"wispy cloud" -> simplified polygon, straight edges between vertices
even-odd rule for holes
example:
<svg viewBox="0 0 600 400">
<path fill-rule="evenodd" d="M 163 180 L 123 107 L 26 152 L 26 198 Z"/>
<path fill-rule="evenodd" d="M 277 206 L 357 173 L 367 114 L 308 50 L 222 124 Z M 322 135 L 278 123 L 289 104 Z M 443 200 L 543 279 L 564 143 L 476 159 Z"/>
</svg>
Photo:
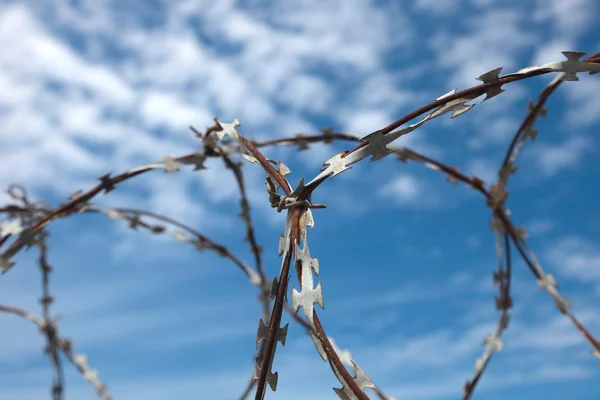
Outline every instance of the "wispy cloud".
<svg viewBox="0 0 600 400">
<path fill-rule="evenodd" d="M 547 253 L 547 257 L 548 261 L 557 267 L 565 275 L 573 279 L 577 279 L 584 283 L 594 282 L 596 285 L 596 291 L 600 294 L 600 253 L 592 243 L 582 237 L 574 236 L 567 236 L 558 241 Z"/>
<path fill-rule="evenodd" d="M 588 138 L 575 136 L 567 139 L 560 144 L 554 144 L 540 143 L 532 149 L 529 157 L 535 160 L 544 175 L 550 177 L 562 170 L 575 167 L 580 164 L 584 155 L 594 149 Z"/>
<path fill-rule="evenodd" d="M 528 232 L 533 235 L 543 235 L 549 232 L 555 228 L 555 223 L 550 219 L 540 219 L 531 221 L 526 224 L 526 228 Z"/>
<path fill-rule="evenodd" d="M 475 78 L 487 71 L 502 66 L 508 69 L 515 68 L 518 56 L 535 43 L 539 41 L 539 37 L 528 26 L 522 13 L 514 9 L 507 8 L 499 9 L 488 8 L 482 11 L 476 18 L 465 20 L 467 33 L 452 35 L 443 32 L 434 36 L 431 44 L 437 54 L 438 64 L 454 71 L 450 84 L 462 87 L 470 87 L 476 83 Z"/>
<path fill-rule="evenodd" d="M 405 173 L 401 173 L 380 187 L 377 192 L 378 197 L 388 199 L 394 204 L 401 207 L 436 207 L 439 203 L 435 190 L 427 184 L 423 183 L 415 177 Z"/>
</svg>

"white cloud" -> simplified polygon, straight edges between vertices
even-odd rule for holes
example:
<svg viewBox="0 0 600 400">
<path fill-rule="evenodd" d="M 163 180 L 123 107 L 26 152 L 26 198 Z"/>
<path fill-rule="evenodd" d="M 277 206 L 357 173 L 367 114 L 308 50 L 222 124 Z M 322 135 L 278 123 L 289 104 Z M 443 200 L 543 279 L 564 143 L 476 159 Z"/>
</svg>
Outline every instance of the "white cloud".
<svg viewBox="0 0 600 400">
<path fill-rule="evenodd" d="M 555 222 L 549 219 L 538 219 L 529 222 L 526 224 L 526 228 L 527 232 L 533 235 L 543 235 L 549 232 L 555 228 Z"/>
<path fill-rule="evenodd" d="M 391 197 L 395 201 L 401 204 L 407 204 L 414 203 L 418 198 L 421 191 L 416 179 L 409 175 L 401 175 L 383 186 L 379 191 L 379 196 Z"/>
<path fill-rule="evenodd" d="M 458 360 L 473 358 L 475 353 L 481 346 L 481 342 L 486 333 L 494 328 L 494 323 L 487 323 L 477 326 L 472 327 L 467 331 L 458 333 L 448 330 L 441 330 L 428 334 L 406 340 L 402 340 L 403 344 L 389 349 L 385 354 L 383 358 L 392 365 L 412 365 L 416 368 L 431 367 L 433 368 L 455 364 Z M 439 346 L 440 343 L 452 343 L 452 346 Z"/>
<path fill-rule="evenodd" d="M 480 247 L 481 245 L 481 240 L 478 236 L 474 235 L 470 235 L 472 236 L 467 237 L 466 241 L 466 245 L 471 249 L 476 249 Z"/>
<path fill-rule="evenodd" d="M 487 184 L 491 184 L 497 180 L 497 166 L 493 164 L 490 160 L 483 158 L 476 158 L 471 160 L 467 169 L 468 174 L 479 177 Z"/>
<path fill-rule="evenodd" d="M 163 175 L 155 174 L 159 176 L 153 176 L 148 185 L 151 194 L 147 200 L 150 209 L 160 214 L 169 216 L 181 221 L 202 221 L 201 224 L 205 226 L 215 224 L 220 219 L 217 212 L 209 213 L 206 208 L 202 203 L 195 200 L 190 192 L 187 182 L 189 180 L 181 176 L 177 179 L 164 173 Z M 205 176 L 215 175 L 220 177 L 220 174 L 205 174 Z"/>
<path fill-rule="evenodd" d="M 569 102 L 568 106 L 567 121 L 575 128 L 589 128 L 592 124 L 600 122 L 600 101 L 598 101 L 598 94 L 600 91 L 600 80 L 598 80 L 597 75 L 591 76 L 584 74 L 578 74 L 580 81 L 572 85 L 563 85 Z"/>
<path fill-rule="evenodd" d="M 592 283 L 596 285 L 596 289 L 600 294 L 600 253 L 592 243 L 580 237 L 574 236 L 569 236 L 562 239 L 549 250 L 547 256 L 548 262 L 555 266 L 566 276 L 580 281 L 586 283 Z"/>
<path fill-rule="evenodd" d="M 544 43 L 536 52 L 532 61 L 532 65 L 540 65 L 565 59 L 565 58 L 561 53 L 564 51 L 576 51 L 573 45 L 573 41 L 563 39 L 559 40 L 555 40 Z"/>
<path fill-rule="evenodd" d="M 536 8 L 531 15 L 534 21 L 541 22 L 551 21 L 555 27 L 555 36 L 567 38 L 575 38 L 587 30 L 597 10 L 597 4 L 586 0 L 536 0 Z"/>
<path fill-rule="evenodd" d="M 4 47 L 14 50 L 0 54 L 0 80 L 8 90 L 0 100 L 7 108 L 2 118 L 4 135 L 12 146 L 2 148 L 11 164 L 17 167 L 11 173 L 2 175 L 2 182 L 15 181 L 28 186 L 52 186 L 56 191 L 71 193 L 74 189 L 65 177 L 77 178 L 87 173 L 97 173 L 101 167 L 101 159 L 87 148 L 65 136 L 62 129 L 80 136 L 83 130 L 95 131 L 93 127 L 87 128 L 82 118 L 89 117 L 88 125 L 94 125 L 104 105 L 111 104 L 124 105 L 132 100 L 133 92 L 120 78 L 102 66 L 87 63 L 69 48 L 51 36 L 41 27 L 27 8 L 18 5 L 3 8 L 0 14 L 0 43 L 4 43 Z M 51 81 L 55 81 L 66 86 L 66 99 L 46 91 L 44 85 Z M 96 99 L 73 103 L 70 97 L 76 96 L 79 90 L 88 90 Z"/>
<path fill-rule="evenodd" d="M 515 118 L 504 115 L 490 117 L 491 110 L 482 114 L 480 119 L 478 113 L 476 117 L 479 121 L 473 126 L 476 130 L 467 142 L 467 146 L 472 149 L 478 150 L 494 146 L 495 151 L 499 146 L 507 146 L 519 127 L 520 122 Z M 503 97 L 498 101 L 507 101 L 504 97 L 507 93 L 503 93 Z M 517 88 L 511 85 L 511 92 Z M 525 115 L 525 110 L 523 110 L 523 118 Z"/>
<path fill-rule="evenodd" d="M 109 34 L 115 30 L 115 13 L 103 2 L 86 1 L 77 3 L 75 7 L 69 3 L 69 0 L 56 0 L 46 6 L 51 9 L 43 11 L 49 14 L 55 14 L 57 21 L 65 25 L 71 26 L 89 35 L 94 34 Z"/>
<path fill-rule="evenodd" d="M 451 84 L 461 87 L 470 87 L 478 83 L 475 78 L 492 69 L 502 66 L 506 69 L 516 68 L 518 56 L 539 40 L 537 35 L 533 34 L 522 13 L 515 10 L 508 9 L 491 9 L 483 11 L 478 17 L 469 20 L 468 32 L 463 35 L 436 34 L 431 43 L 437 54 L 437 61 L 439 65 L 451 68 L 456 71 L 451 78 Z"/>
<path fill-rule="evenodd" d="M 119 44 L 129 53 L 123 64 L 123 74 L 130 83 L 137 85 L 150 85 L 164 91 L 168 90 L 173 91 L 182 89 L 191 82 L 205 82 L 210 76 L 210 70 L 218 68 L 213 52 L 196 39 L 189 31 L 175 32 L 160 30 L 156 32 L 141 30 L 127 30 L 123 35 Z"/>
<path fill-rule="evenodd" d="M 44 78 L 65 81 L 88 88 L 105 100 L 120 104 L 126 104 L 132 100 L 133 92 L 124 82 L 104 67 L 87 63 L 65 45 L 49 35 L 37 22 L 28 9 L 19 5 L 13 5 L 3 9 L 0 15 L 0 45 L 5 48 L 11 48 L 11 52 L 3 52 L 0 58 L 0 66 L 5 71 L 10 71 L 10 75 L 17 78 L 34 79 Z M 16 37 L 19 45 L 14 44 Z"/>
<path fill-rule="evenodd" d="M 561 170 L 568 168 L 572 168 L 579 165 L 585 153 L 590 151 L 593 147 L 592 143 L 585 137 L 572 136 L 566 139 L 562 144 L 552 145 L 540 142 L 535 144 L 530 151 L 530 158 L 533 158 L 541 169 L 542 173 L 548 177 L 551 177 Z"/>
<path fill-rule="evenodd" d="M 444 15 L 453 14 L 457 12 L 460 8 L 459 2 L 452 0 L 418 0 L 414 3 L 415 8 L 419 10 L 425 11 L 439 15 Z"/>
<path fill-rule="evenodd" d="M 413 305 L 421 303 L 434 303 L 443 299 L 447 301 L 449 298 L 468 293 L 467 291 L 473 288 L 475 281 L 474 277 L 467 273 L 455 273 L 442 283 L 429 281 L 425 282 L 413 282 L 400 285 L 390 290 L 383 290 L 376 295 L 369 294 L 368 296 L 353 295 L 351 298 L 344 299 L 343 305 L 354 309 L 365 307 L 376 309 L 383 306 L 391 306 Z"/>
<path fill-rule="evenodd" d="M 147 93 L 142 99 L 141 113 L 150 126 L 163 124 L 175 130 L 180 130 L 187 126 L 192 126 L 210 121 L 211 116 L 206 110 L 195 108 L 190 105 L 184 103 L 176 98 L 171 94 L 157 91 Z"/>
<path fill-rule="evenodd" d="M 300 74 L 290 77 L 283 83 L 281 88 L 278 92 L 279 97 L 288 100 L 289 104 L 298 109 L 308 110 L 315 112 L 322 112 L 326 111 L 328 105 L 331 101 L 331 93 L 328 86 L 323 79 L 305 74 Z"/>
<path fill-rule="evenodd" d="M 510 345 L 510 351 L 526 352 L 551 349 L 557 351 L 572 350 L 577 346 L 586 346 L 587 343 L 585 339 L 568 318 L 556 311 L 556 315 L 543 322 L 533 323 L 526 323 L 522 321 L 512 324 L 506 335 L 506 340 Z M 583 314 L 580 309 L 577 313 L 579 318 Z M 586 322 L 590 321 L 582 321 L 588 326 Z"/>
<path fill-rule="evenodd" d="M 376 109 L 367 110 L 357 110 L 352 112 L 348 112 L 347 115 L 341 118 L 344 122 L 342 129 L 345 132 L 353 133 L 362 137 L 376 130 L 384 127 L 393 121 L 386 112 Z"/>
<path fill-rule="evenodd" d="M 438 201 L 434 191 L 427 185 L 418 180 L 414 176 L 407 174 L 399 174 L 395 178 L 391 179 L 377 190 L 378 197 L 388 199 L 399 206 L 429 207 L 437 205 Z"/>
</svg>

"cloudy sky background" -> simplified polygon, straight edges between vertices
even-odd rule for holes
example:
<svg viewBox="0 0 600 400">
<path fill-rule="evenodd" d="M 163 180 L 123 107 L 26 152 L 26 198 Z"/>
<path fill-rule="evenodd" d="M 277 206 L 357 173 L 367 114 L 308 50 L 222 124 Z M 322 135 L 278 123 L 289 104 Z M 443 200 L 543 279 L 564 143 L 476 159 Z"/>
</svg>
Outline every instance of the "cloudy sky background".
<svg viewBox="0 0 600 400">
<path fill-rule="evenodd" d="M 323 127 L 365 136 L 454 88 L 459 90 L 477 84 L 476 76 L 502 65 L 505 74 L 527 66 L 563 59 L 561 50 L 600 52 L 600 29 L 593 23 L 599 7 L 591 0 L 479 1 L 418 0 L 414 2 L 328 1 L 150 1 L 0 1 L 0 185 L 25 184 L 33 198 L 56 206 L 78 189 L 89 190 L 100 176 L 201 149 L 188 125 L 204 130 L 215 116 L 226 123 L 238 117 L 244 136 L 266 139 L 318 132 Z M 319 259 L 325 306 L 319 313 L 326 329 L 340 347 L 349 349 L 362 368 L 385 393 L 401 399 L 457 399 L 483 348 L 481 341 L 497 322 L 492 274 L 496 267 L 494 240 L 484 199 L 467 187 L 448 184 L 442 174 L 391 157 L 372 164 L 366 160 L 319 188 L 312 200 L 329 208 L 314 211 L 315 229 L 308 232 L 311 255 Z M 84 353 L 116 399 L 236 399 L 252 372 L 256 328 L 261 313 L 255 290 L 236 267 L 226 260 L 165 237 L 127 230 L 126 223 L 98 215 L 80 215 L 51 224 L 49 262 L 56 268 L 51 278 L 61 334 L 74 340 L 76 350 Z M 600 217 L 597 186 L 600 115 L 600 77 L 581 75 L 581 82 L 566 82 L 548 102 L 549 117 L 538 120 L 539 139 L 526 145 L 510 183 L 509 207 L 516 223 L 525 225 L 531 235 L 529 242 L 545 269 L 555 275 L 579 318 L 596 336 L 600 334 Z M 510 398 L 595 399 L 600 393 L 598 360 L 590 356 L 590 347 L 537 284 L 523 263 L 515 258 L 513 292 L 515 307 L 504 350 L 493 359 L 474 397 L 486 400 Z M 143 175 L 96 199 L 99 205 L 138 207 L 182 220 L 252 263 L 239 214 L 239 195 L 234 178 L 218 159 L 209 161 L 209 170 L 169 174 L 159 171 Z M 491 181 L 530 100 L 553 78 L 549 75 L 505 86 L 506 92 L 457 119 L 439 118 L 395 142 Z M 4 314 L 0 319 L 0 398 L 13 400 L 48 399 L 51 379 L 49 360 L 43 355 L 44 339 L 32 324 Z M 299 325 L 291 324 L 286 347 L 278 347 L 273 369 L 279 372 L 279 386 L 272 399 L 333 399 L 339 384 Z M 243 168 L 268 274 L 278 274 L 277 241 L 285 219 L 268 206 L 262 171 L 247 162 Z M 14 269 L 0 278 L 0 302 L 39 313 L 40 279 L 34 249 L 17 257 Z M 289 181 L 312 180 L 326 159 L 352 144 L 315 145 L 299 154 L 294 147 L 265 149 L 267 157 L 285 162 L 292 170 Z M 95 399 L 93 389 L 67 364 L 67 399 Z"/>
</svg>

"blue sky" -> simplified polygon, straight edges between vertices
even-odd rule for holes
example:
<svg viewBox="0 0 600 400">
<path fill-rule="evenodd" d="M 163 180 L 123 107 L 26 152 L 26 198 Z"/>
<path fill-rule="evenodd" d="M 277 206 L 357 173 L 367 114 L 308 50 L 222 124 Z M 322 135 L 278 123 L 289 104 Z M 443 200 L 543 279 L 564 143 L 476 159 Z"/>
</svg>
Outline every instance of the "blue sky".
<svg viewBox="0 0 600 400">
<path fill-rule="evenodd" d="M 250 1 L 242 5 L 232 1 L 24 1 L 0 3 L 0 161 L 0 187 L 16 182 L 27 186 L 32 197 L 56 207 L 78 189 L 89 190 L 99 176 L 199 150 L 201 144 L 187 128 L 190 124 L 202 131 L 217 117 L 224 122 L 240 119 L 242 135 L 258 139 L 287 137 L 331 126 L 335 131 L 367 135 L 455 88 L 460 90 L 477 84 L 476 76 L 502 65 L 506 74 L 531 65 L 563 60 L 562 50 L 600 52 L 600 31 L 593 21 L 599 7 L 590 0 L 480 1 L 419 0 L 414 2 L 332 1 Z M 320 187 L 311 199 L 329 207 L 313 211 L 316 227 L 308 232 L 311 255 L 319 259 L 325 309 L 317 310 L 327 331 L 385 393 L 400 399 L 457 399 L 483 349 L 482 340 L 497 322 L 492 277 L 497 261 L 486 201 L 467 186 L 447 184 L 443 174 L 389 157 L 374 164 L 365 160 Z M 171 238 L 128 230 L 126 222 L 86 213 L 52 223 L 49 242 L 54 313 L 62 315 L 60 330 L 89 360 L 116 399 L 234 399 L 242 392 L 252 371 L 256 330 L 261 312 L 255 289 L 235 265 L 210 252 L 200 252 Z M 578 317 L 594 335 L 600 335 L 600 249 L 600 219 L 597 184 L 600 117 L 600 78 L 580 73 L 581 82 L 565 82 L 548 102 L 549 114 L 535 123 L 540 136 L 525 146 L 509 184 L 512 219 L 531 233 L 528 241 L 545 270 L 554 274 Z M 509 398 L 594 399 L 600 395 L 598 360 L 590 355 L 590 347 L 539 286 L 521 259 L 514 258 L 512 323 L 504 336 L 505 348 L 493 358 L 473 398 L 488 400 Z M 220 243 L 252 265 L 239 214 L 239 195 L 234 177 L 218 160 L 210 159 L 207 170 L 144 174 L 95 199 L 98 205 L 141 208 L 179 219 Z M 452 121 L 446 114 L 394 142 L 492 182 L 509 141 L 534 100 L 553 74 L 503 86 L 507 91 Z M 0 319 L 0 398 L 15 400 L 47 398 L 51 380 L 49 361 L 43 354 L 44 340 L 33 324 L 4 314 Z M 333 399 L 339 383 L 301 327 L 291 322 L 285 347 L 278 346 L 273 371 L 279 371 L 278 391 L 266 393 L 269 399 Z M 270 208 L 260 168 L 243 160 L 252 212 L 269 277 L 279 273 L 278 237 L 284 230 L 285 216 Z M 0 279 L 0 302 L 39 313 L 40 279 L 34 250 L 18 255 L 16 266 Z M 355 145 L 338 143 L 313 145 L 303 153 L 291 146 L 264 149 L 266 156 L 291 168 L 290 183 L 313 179 L 326 159 Z M 67 399 L 95 399 L 92 387 L 67 365 Z M 2 192 L 0 204 L 10 201 Z"/>
</svg>

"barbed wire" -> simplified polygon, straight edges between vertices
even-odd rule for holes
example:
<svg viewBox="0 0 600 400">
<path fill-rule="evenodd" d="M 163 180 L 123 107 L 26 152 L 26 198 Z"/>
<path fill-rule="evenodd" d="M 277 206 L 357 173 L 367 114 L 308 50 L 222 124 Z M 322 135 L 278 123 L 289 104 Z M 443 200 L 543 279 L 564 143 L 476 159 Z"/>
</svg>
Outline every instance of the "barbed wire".
<svg viewBox="0 0 600 400">
<path fill-rule="evenodd" d="M 539 132 L 533 127 L 537 118 L 547 116 L 546 101 L 564 81 L 578 81 L 578 73 L 600 73 L 600 53 L 582 60 L 584 53 L 564 51 L 565 60 L 526 68 L 500 77 L 501 67 L 488 71 L 477 78 L 482 84 L 457 92 L 453 90 L 381 129 L 364 136 L 335 132 L 331 128 L 323 129 L 320 135 L 297 134 L 293 137 L 260 142 L 246 138 L 238 130 L 239 120 L 224 123 L 217 120 L 203 134 L 190 127 L 202 144 L 204 150 L 177 157 L 169 155 L 159 161 L 134 168 L 115 176 L 108 173 L 99 178 L 100 183 L 86 192 L 78 190 L 63 204 L 54 209 L 43 203 L 31 202 L 24 187 L 14 184 L 7 189 L 8 196 L 17 203 L 0 208 L 9 217 L 0 224 L 0 249 L 11 238 L 15 239 L 0 254 L 0 268 L 5 274 L 15 266 L 14 256 L 22 250 L 37 246 L 40 251 L 39 265 L 42 276 L 42 318 L 15 307 L 0 305 L 0 311 L 17 315 L 35 323 L 46 338 L 46 352 L 50 357 L 54 376 L 51 392 L 55 400 L 63 399 L 64 373 L 59 355 L 61 351 L 95 388 L 101 399 L 112 399 L 96 371 L 89 368 L 85 356 L 73 354 L 71 341 L 58 336 L 57 318 L 51 317 L 50 306 L 54 300 L 50 293 L 49 284 L 52 268 L 48 262 L 47 227 L 54 220 L 84 213 L 101 213 L 113 219 L 126 221 L 131 229 L 145 229 L 154 234 L 167 234 L 167 225 L 179 229 L 168 232 L 175 240 L 193 245 L 197 250 L 211 250 L 238 266 L 252 285 L 258 288 L 263 314 L 257 329 L 255 367 L 249 383 L 239 399 L 246 399 L 256 386 L 255 399 L 264 399 L 267 385 L 276 391 L 279 372 L 271 372 L 277 343 L 285 344 L 289 324 L 280 327 L 283 309 L 287 309 L 295 322 L 304 327 L 314 343 L 319 356 L 327 362 L 343 387 L 333 389 L 340 399 L 369 399 L 363 389 L 371 388 L 380 399 L 389 400 L 358 365 L 348 350 L 340 350 L 326 333 L 314 306 L 324 307 L 321 283 L 314 284 L 320 270 L 319 261 L 310 254 L 307 227 L 314 228 L 315 224 L 311 209 L 326 206 L 312 203 L 311 195 L 321 184 L 347 170 L 354 164 L 368 157 L 374 162 L 393 154 L 403 163 L 413 161 L 446 175 L 450 183 L 464 183 L 484 196 L 492 217 L 490 225 L 495 235 L 498 266 L 492 277 L 500 292 L 494 303 L 500 314 L 495 332 L 485 334 L 483 355 L 475 361 L 475 374 L 463 386 L 463 399 L 470 399 L 493 355 L 503 349 L 501 338 L 510 321 L 509 309 L 514 305 L 510 293 L 512 265 L 511 242 L 534 276 L 539 286 L 552 297 L 559 312 L 566 315 L 593 348 L 592 354 L 600 358 L 600 343 L 573 314 L 568 299 L 560 295 L 555 277 L 545 272 L 526 242 L 527 232 L 512 221 L 506 204 L 509 194 L 506 188 L 510 176 L 517 172 L 516 160 L 527 140 L 535 140 Z M 172 173 L 178 172 L 181 166 L 193 166 L 195 171 L 208 169 L 204 164 L 207 158 L 221 158 L 234 175 L 240 194 L 240 217 L 244 223 L 246 234 L 244 238 L 254 256 L 254 267 L 245 263 L 226 247 L 181 222 L 153 212 L 128 208 L 101 207 L 90 203 L 98 194 L 111 192 L 118 185 L 139 175 L 156 170 Z M 483 103 L 504 93 L 503 85 L 552 72 L 558 73 L 541 93 L 536 103 L 528 106 L 529 112 L 512 139 L 497 173 L 497 181 L 487 185 L 478 177 L 465 175 L 457 169 L 405 147 L 392 147 L 391 143 L 433 119 L 448 113 L 455 119 L 475 107 L 470 102 L 484 95 Z M 271 206 L 279 212 L 286 210 L 285 229 L 279 240 L 278 254 L 282 259 L 280 273 L 271 280 L 265 273 L 260 246 L 256 238 L 241 165 L 231 159 L 239 152 L 248 162 L 258 164 L 266 174 L 266 188 Z M 299 151 L 307 150 L 312 143 L 335 141 L 358 142 L 355 148 L 334 155 L 325 161 L 319 174 L 305 184 L 303 177 L 294 189 L 285 177 L 292 172 L 283 162 L 268 160 L 259 149 L 264 147 L 297 145 Z M 292 259 L 300 290 L 293 287 L 290 306 L 287 295 Z M 422 120 L 402 128 L 404 124 L 425 114 Z M 163 224 L 149 224 L 148 219 L 158 220 Z M 297 314 L 302 307 L 302 318 Z"/>
</svg>

